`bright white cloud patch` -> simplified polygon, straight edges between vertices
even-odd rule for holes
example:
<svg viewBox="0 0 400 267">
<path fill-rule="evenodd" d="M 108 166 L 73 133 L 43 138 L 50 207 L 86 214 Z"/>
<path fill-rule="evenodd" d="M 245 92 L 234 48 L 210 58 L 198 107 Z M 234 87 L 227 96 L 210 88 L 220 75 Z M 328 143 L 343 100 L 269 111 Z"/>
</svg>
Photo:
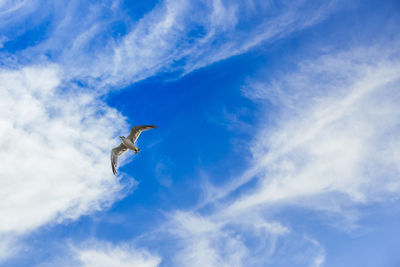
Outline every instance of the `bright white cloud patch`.
<svg viewBox="0 0 400 267">
<path fill-rule="evenodd" d="M 118 198 L 117 194 L 122 188 L 118 180 L 112 175 L 109 159 L 110 149 L 115 143 L 114 136 L 116 131 L 125 125 L 124 118 L 116 111 L 108 107 L 90 94 L 80 93 L 73 93 L 73 89 L 64 91 L 59 87 L 61 74 L 55 65 L 45 67 L 29 67 L 18 70 L 0 70 L 0 155 L 2 159 L 2 167 L 0 171 L 0 194 L 2 200 L 0 204 L 0 235 L 22 234 L 50 222 L 59 222 L 98 210 Z"/>
<path fill-rule="evenodd" d="M 80 247 L 75 247 L 74 249 L 77 258 L 82 267 L 133 267 L 131 266 L 140 267 L 154 267 L 159 265 L 160 261 L 159 257 L 151 254 L 147 251 L 143 250 L 139 250 L 130 246 L 126 244 L 122 244 L 117 246 L 107 243 L 95 242 L 94 244 L 92 241 L 92 244 Z"/>
</svg>

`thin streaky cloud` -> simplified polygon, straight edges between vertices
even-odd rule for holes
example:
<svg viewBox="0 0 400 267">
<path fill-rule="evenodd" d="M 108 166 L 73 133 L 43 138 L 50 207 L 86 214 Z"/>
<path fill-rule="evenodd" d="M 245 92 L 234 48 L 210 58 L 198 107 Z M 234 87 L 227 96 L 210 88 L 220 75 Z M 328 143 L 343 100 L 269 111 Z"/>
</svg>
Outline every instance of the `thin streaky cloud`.
<svg viewBox="0 0 400 267">
<path fill-rule="evenodd" d="M 113 84 L 137 81 L 153 75 L 159 72 L 164 72 L 172 70 L 188 73 L 216 62 L 246 52 L 250 49 L 266 41 L 273 41 L 286 36 L 293 32 L 310 26 L 321 20 L 335 8 L 331 1 L 317 6 L 316 11 L 311 14 L 302 14 L 303 3 L 285 6 L 276 14 L 269 14 L 274 4 L 260 5 L 261 13 L 265 11 L 267 19 L 263 20 L 250 31 L 242 31 L 238 29 L 245 22 L 245 18 L 241 16 L 241 12 L 252 12 L 247 10 L 247 6 L 236 2 L 215 1 L 211 4 L 201 2 L 197 4 L 175 1 L 165 1 L 140 20 L 133 30 L 123 38 L 119 44 L 113 47 L 112 58 L 105 57 L 106 61 L 100 61 L 94 75 L 105 78 L 103 82 Z M 186 38 L 194 26 L 200 28 L 205 32 L 198 37 Z M 197 9 L 197 15 L 192 17 L 193 9 Z M 182 62 L 181 67 L 176 67 L 176 62 Z M 110 70 L 107 66 L 114 66 Z"/>
<path fill-rule="evenodd" d="M 290 101 L 289 112 L 283 108 L 285 120 L 273 128 L 262 129 L 252 148 L 255 157 L 254 166 L 246 173 L 223 190 L 213 189 L 220 194 L 216 198 L 227 196 L 236 189 L 250 180 L 259 177 L 262 186 L 252 194 L 236 200 L 230 208 L 234 210 L 246 209 L 259 205 L 311 196 L 317 194 L 327 194 L 331 192 L 340 192 L 348 195 L 355 203 L 373 200 L 367 197 L 381 193 L 385 194 L 395 192 L 395 175 L 389 175 L 385 181 L 388 186 L 383 186 L 384 190 L 374 189 L 374 184 L 386 173 L 398 172 L 396 150 L 398 142 L 390 137 L 384 145 L 378 141 L 396 130 L 396 126 L 399 122 L 397 118 L 400 111 L 395 103 L 400 67 L 396 59 L 389 60 L 391 55 L 380 55 L 373 49 L 355 49 L 354 51 L 325 56 L 316 61 L 300 64 L 300 72 L 282 76 L 281 80 L 273 80 L 270 84 L 280 89 L 279 102 L 284 104 Z M 275 88 L 267 84 L 261 90 L 258 80 L 254 89 L 250 85 L 248 94 L 258 97 L 264 93 L 267 98 Z M 297 99 L 305 89 L 318 91 L 314 99 Z M 324 85 L 330 76 L 332 80 L 328 91 Z M 364 55 L 364 53 L 377 55 L 374 61 Z M 325 77 L 322 84 L 318 83 L 317 76 Z M 293 107 L 294 102 L 302 103 L 297 107 Z M 293 90 L 299 90 L 300 94 L 293 94 Z M 290 94 L 282 94 L 286 88 Z M 288 113 L 294 118 L 290 120 Z M 362 58 L 368 58 L 366 63 Z M 368 166 L 369 173 L 365 172 Z M 304 93 L 306 98 L 309 93 Z M 258 90 L 254 93 L 250 90 Z"/>
<path fill-rule="evenodd" d="M 93 241 L 82 244 L 73 246 L 72 249 L 77 260 L 76 264 L 80 263 L 82 267 L 114 267 L 134 266 L 141 267 L 152 267 L 159 266 L 161 260 L 158 256 L 154 255 L 147 251 L 142 249 L 138 249 L 131 245 L 127 244 L 120 244 L 116 246 L 109 243 L 98 241 Z"/>
</svg>

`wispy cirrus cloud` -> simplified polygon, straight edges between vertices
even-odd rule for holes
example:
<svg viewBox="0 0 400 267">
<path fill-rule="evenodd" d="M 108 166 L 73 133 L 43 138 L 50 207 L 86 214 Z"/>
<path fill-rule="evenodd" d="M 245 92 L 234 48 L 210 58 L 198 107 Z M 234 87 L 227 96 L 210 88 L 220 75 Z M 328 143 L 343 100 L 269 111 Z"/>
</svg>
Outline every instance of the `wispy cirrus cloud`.
<svg viewBox="0 0 400 267">
<path fill-rule="evenodd" d="M 85 241 L 79 242 L 66 241 L 62 246 L 63 253 L 54 255 L 48 261 L 40 263 L 40 266 L 71 266 L 94 267 L 129 267 L 133 266 L 142 267 L 154 267 L 160 265 L 161 259 L 157 254 L 152 253 L 146 249 L 140 248 L 133 243 L 129 242 L 120 242 L 117 244 L 96 239 L 90 239 Z"/>
<path fill-rule="evenodd" d="M 191 211 L 179 211 L 170 214 L 170 220 L 159 230 L 151 234 L 149 238 L 150 242 L 164 243 L 170 248 L 162 253 L 162 264 L 177 266 L 287 266 L 321 266 L 325 260 L 325 251 L 318 241 L 302 233 L 297 233 L 294 229 L 275 220 L 266 212 L 259 209 L 250 209 L 246 212 L 228 216 L 218 209 L 210 214 L 203 214 Z"/>
<path fill-rule="evenodd" d="M 76 264 L 80 263 L 82 267 L 102 267 L 100 266 L 109 267 L 107 266 L 114 267 L 134 266 L 141 267 L 154 267 L 159 265 L 160 261 L 159 257 L 151 254 L 145 250 L 136 248 L 131 245 L 127 244 L 112 245 L 112 244 L 99 241 L 90 241 L 72 248 L 73 253 L 77 259 Z"/>
<path fill-rule="evenodd" d="M 213 216 L 203 216 L 198 213 L 188 212 L 176 212 L 172 217 L 168 230 L 176 238 L 178 238 L 178 249 L 173 261 L 174 265 L 181 266 L 242 266 L 246 264 L 253 265 L 260 262 L 267 257 L 273 254 L 276 246 L 276 241 L 279 237 L 287 235 L 290 230 L 284 226 L 276 222 L 269 222 L 263 218 L 252 214 L 247 214 L 247 217 L 235 218 L 219 217 L 217 213 Z"/>
<path fill-rule="evenodd" d="M 335 192 L 343 193 L 356 203 L 367 203 L 378 199 L 380 194 L 389 194 L 398 190 L 397 182 L 399 174 L 397 153 L 399 144 L 397 140 L 400 110 L 396 104 L 400 95 L 398 95 L 400 66 L 396 50 L 389 47 L 374 46 L 369 48 L 355 48 L 350 51 L 340 52 L 320 57 L 317 61 L 307 61 L 299 65 L 298 71 L 272 81 L 263 88 L 257 87 L 245 91 L 257 99 L 262 95 L 283 107 L 284 121 L 277 122 L 276 127 L 265 128 L 260 134 L 252 148 L 255 159 L 255 166 L 262 182 L 262 188 L 257 194 L 239 201 L 239 205 L 253 205 Z"/>
<path fill-rule="evenodd" d="M 142 17 L 124 37 L 107 47 L 108 51 L 97 61 L 95 66 L 89 74 L 83 70 L 79 71 L 90 77 L 101 78 L 105 84 L 113 84 L 133 82 L 152 76 L 160 72 L 176 71 L 185 74 L 197 69 L 242 53 L 264 42 L 282 38 L 293 32 L 310 26 L 321 20 L 334 9 L 333 2 L 320 3 L 300 2 L 296 4 L 287 4 L 278 5 L 271 2 L 253 1 L 251 5 L 234 1 L 223 1 L 218 0 L 210 2 L 204 1 L 193 3 L 185 1 L 164 1 Z M 315 8 L 315 12 L 309 13 L 305 12 L 304 7 L 310 5 Z M 248 18 L 257 17 L 256 23 Z"/>
</svg>

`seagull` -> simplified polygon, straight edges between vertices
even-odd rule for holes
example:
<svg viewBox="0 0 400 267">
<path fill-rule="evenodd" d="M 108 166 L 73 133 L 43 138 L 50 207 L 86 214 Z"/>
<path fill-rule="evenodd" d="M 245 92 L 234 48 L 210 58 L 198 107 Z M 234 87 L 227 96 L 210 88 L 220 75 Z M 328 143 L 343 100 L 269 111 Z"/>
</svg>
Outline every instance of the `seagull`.
<svg viewBox="0 0 400 267">
<path fill-rule="evenodd" d="M 136 126 L 132 127 L 130 133 L 127 137 L 121 136 L 120 137 L 122 141 L 122 143 L 118 146 L 112 149 L 111 154 L 111 164 L 114 175 L 116 175 L 117 171 L 118 157 L 125 153 L 128 149 L 130 149 L 136 154 L 141 150 L 137 147 L 134 144 L 143 130 L 144 131 L 154 128 L 157 128 L 157 126 L 149 125 L 142 125 L 140 126 Z"/>
</svg>

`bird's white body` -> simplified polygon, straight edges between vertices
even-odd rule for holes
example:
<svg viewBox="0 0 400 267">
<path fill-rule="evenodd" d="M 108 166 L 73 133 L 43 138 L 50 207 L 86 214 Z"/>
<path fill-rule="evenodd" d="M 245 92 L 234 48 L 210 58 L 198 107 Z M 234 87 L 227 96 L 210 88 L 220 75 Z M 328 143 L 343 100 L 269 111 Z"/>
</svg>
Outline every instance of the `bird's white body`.
<svg viewBox="0 0 400 267">
<path fill-rule="evenodd" d="M 126 147 L 130 149 L 136 153 L 140 150 L 135 146 L 133 142 L 127 138 L 126 138 L 122 136 L 120 137 L 122 141 L 122 142 Z"/>
</svg>

